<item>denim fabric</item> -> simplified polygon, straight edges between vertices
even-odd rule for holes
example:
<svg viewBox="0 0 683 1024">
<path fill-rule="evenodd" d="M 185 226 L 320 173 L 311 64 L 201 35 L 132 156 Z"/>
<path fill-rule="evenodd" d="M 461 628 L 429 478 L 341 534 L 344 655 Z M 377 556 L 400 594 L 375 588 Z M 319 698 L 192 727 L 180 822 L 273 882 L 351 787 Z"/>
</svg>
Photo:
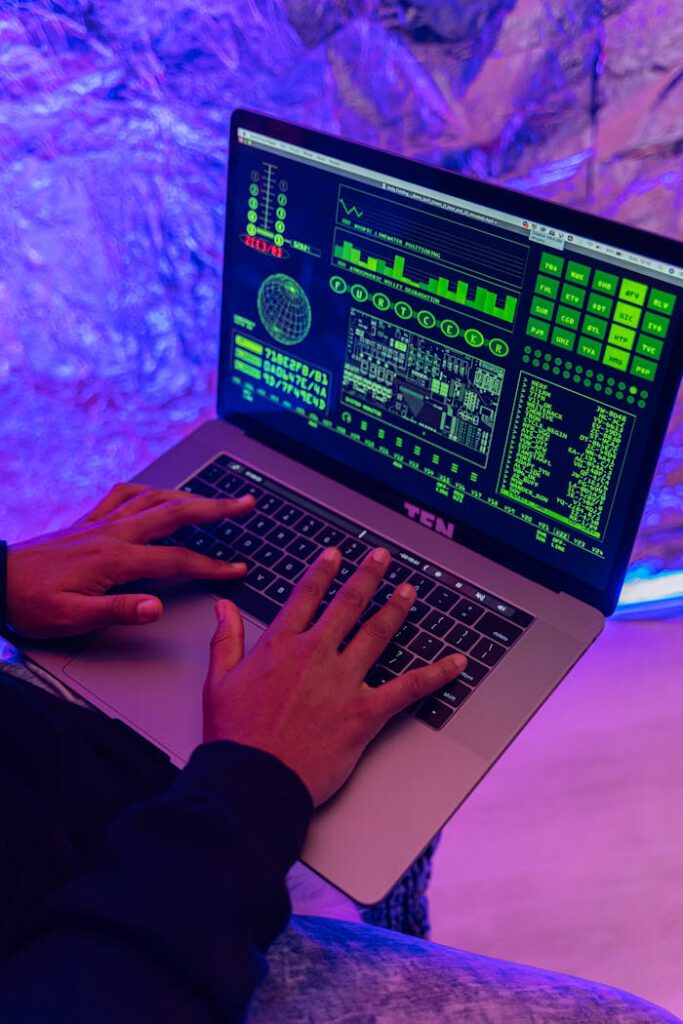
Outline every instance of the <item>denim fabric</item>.
<svg viewBox="0 0 683 1024">
<path fill-rule="evenodd" d="M 680 1019 L 664 1010 L 618 990 L 592 982 L 459 951 L 375 927 L 320 918 L 295 916 L 284 934 L 274 943 L 269 953 L 270 973 L 252 1000 L 247 1024 L 479 1024 L 681 1024 Z"/>
</svg>

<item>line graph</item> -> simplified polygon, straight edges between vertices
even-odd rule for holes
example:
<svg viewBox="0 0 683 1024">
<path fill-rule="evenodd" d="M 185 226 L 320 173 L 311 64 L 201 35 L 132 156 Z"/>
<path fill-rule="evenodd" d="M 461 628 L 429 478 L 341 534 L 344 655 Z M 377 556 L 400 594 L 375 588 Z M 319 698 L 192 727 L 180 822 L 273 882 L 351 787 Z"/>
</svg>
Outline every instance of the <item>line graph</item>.
<svg viewBox="0 0 683 1024">
<path fill-rule="evenodd" d="M 364 214 L 362 210 L 356 206 L 352 204 L 348 206 L 343 198 L 340 198 L 340 205 L 346 215 L 351 216 L 355 216 L 360 219 Z"/>
</svg>

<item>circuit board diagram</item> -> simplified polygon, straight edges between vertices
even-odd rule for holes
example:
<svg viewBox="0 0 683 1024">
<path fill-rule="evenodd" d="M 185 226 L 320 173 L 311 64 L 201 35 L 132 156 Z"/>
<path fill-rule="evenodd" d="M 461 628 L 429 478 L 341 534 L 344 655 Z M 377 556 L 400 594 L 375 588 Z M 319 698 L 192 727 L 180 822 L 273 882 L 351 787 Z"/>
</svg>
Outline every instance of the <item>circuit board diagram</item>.
<svg viewBox="0 0 683 1024">
<path fill-rule="evenodd" d="M 473 354 L 433 341 L 414 332 L 354 309 L 350 317 L 342 389 L 342 401 L 401 428 L 407 432 L 460 455 L 483 467 L 487 465 L 505 372 L 503 368 L 479 358 Z"/>
</svg>

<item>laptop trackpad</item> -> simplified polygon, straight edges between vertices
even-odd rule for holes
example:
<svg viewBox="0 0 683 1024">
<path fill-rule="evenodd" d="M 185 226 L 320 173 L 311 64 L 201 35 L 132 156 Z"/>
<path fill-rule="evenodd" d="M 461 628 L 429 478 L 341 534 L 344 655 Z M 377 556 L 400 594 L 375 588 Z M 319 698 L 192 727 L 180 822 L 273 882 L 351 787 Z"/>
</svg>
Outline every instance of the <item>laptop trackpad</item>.
<svg viewBox="0 0 683 1024">
<path fill-rule="evenodd" d="M 159 594 L 164 604 L 164 616 L 155 624 L 139 627 L 116 627 L 94 635 L 88 639 L 78 655 L 63 668 L 64 675 L 74 682 L 76 690 L 102 710 L 121 719 L 171 754 L 175 763 L 184 763 L 202 739 L 201 696 L 209 658 L 209 644 L 216 627 L 214 601 L 194 584 L 188 583 L 162 589 L 158 584 L 146 590 Z M 250 650 L 263 632 L 262 628 L 245 617 L 245 647 Z"/>
</svg>

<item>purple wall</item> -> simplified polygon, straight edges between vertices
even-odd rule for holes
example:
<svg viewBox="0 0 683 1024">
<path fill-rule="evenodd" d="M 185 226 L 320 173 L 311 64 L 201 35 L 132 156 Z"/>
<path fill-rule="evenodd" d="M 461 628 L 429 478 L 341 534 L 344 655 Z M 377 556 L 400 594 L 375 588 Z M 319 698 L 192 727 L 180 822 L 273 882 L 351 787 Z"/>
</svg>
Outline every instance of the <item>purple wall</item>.
<svg viewBox="0 0 683 1024">
<path fill-rule="evenodd" d="M 145 461 L 212 411 L 228 119 L 233 106 L 247 105 L 588 209 L 637 225 L 683 238 L 681 151 L 683 144 L 683 21 L 680 0 L 461 0 L 329 0 L 186 0 L 38 0 L 18 6 L 11 0 L 0 12 L 0 381 L 3 404 L 1 535 L 14 539 L 60 523 L 86 507 L 112 481 L 132 475 Z M 679 406 L 638 542 L 634 573 L 683 569 L 681 530 L 683 407 Z"/>
</svg>

